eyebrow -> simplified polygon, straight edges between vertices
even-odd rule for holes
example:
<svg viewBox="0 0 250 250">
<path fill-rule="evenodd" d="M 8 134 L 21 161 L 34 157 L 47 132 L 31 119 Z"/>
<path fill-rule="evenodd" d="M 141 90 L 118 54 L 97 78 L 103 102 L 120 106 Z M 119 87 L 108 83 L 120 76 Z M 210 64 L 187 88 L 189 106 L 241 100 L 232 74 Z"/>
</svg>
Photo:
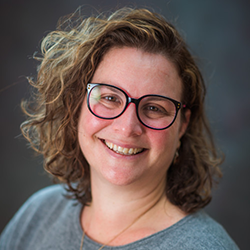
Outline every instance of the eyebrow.
<svg viewBox="0 0 250 250">
<path fill-rule="evenodd" d="M 123 93 L 122 89 L 121 89 L 118 87 L 111 85 L 113 86 L 102 85 L 103 88 L 106 88 L 112 90 L 114 92 L 118 93 L 122 92 Z"/>
<path fill-rule="evenodd" d="M 164 100 L 164 99 L 168 99 L 170 98 L 166 96 L 151 94 L 153 95 L 144 95 L 149 97 L 147 98 L 151 101 L 152 99 L 152 101 L 156 100 L 160 100 L 158 99 L 161 98 Z"/>
</svg>

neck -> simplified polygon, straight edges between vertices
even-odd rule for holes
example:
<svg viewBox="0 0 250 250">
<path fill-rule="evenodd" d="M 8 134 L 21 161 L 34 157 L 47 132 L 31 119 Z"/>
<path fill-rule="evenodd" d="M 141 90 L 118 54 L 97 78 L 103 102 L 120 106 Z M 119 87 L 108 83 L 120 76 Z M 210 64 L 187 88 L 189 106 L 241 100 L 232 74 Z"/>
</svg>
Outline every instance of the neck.
<svg viewBox="0 0 250 250">
<path fill-rule="evenodd" d="M 113 186 L 109 183 L 105 183 L 97 180 L 92 180 L 92 201 L 90 205 L 85 207 L 82 214 L 82 225 L 87 235 L 96 241 L 103 244 L 112 239 L 111 243 L 109 244 L 118 245 L 131 242 L 149 235 L 163 229 L 177 221 L 175 217 L 173 221 L 173 207 L 176 208 L 168 202 L 165 193 L 165 180 L 163 179 L 157 184 L 152 186 L 152 182 L 143 187 L 135 186 L 136 184 L 124 186 Z M 167 215 L 170 219 L 163 220 Z M 179 217 L 183 218 L 183 214 L 179 215 Z"/>
<path fill-rule="evenodd" d="M 92 195 L 92 202 L 90 206 L 92 210 L 100 214 L 102 213 L 105 217 L 111 214 L 113 219 L 117 213 L 118 218 L 121 214 L 128 213 L 133 213 L 137 214 L 145 210 L 153 204 L 157 203 L 161 200 L 166 200 L 165 191 L 165 179 L 163 178 L 154 182 L 152 180 L 144 183 L 134 183 L 127 185 L 121 186 L 117 185 L 113 185 L 112 183 L 95 178 L 95 180 L 91 179 L 92 187 L 91 185 Z"/>
</svg>

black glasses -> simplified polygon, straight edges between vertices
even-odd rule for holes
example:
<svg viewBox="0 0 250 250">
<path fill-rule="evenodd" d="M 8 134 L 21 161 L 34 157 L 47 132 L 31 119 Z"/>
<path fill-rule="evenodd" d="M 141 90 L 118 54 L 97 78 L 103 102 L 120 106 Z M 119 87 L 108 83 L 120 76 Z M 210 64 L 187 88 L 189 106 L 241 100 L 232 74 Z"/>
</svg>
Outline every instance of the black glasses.
<svg viewBox="0 0 250 250">
<path fill-rule="evenodd" d="M 134 103 L 136 106 L 136 113 L 139 120 L 143 125 L 149 128 L 157 130 L 162 130 L 167 128 L 171 126 L 174 122 L 180 109 L 185 106 L 179 102 L 170 98 L 164 96 L 158 95 L 145 95 L 137 99 L 129 97 L 123 90 L 115 86 L 110 85 L 106 84 L 90 83 L 87 86 L 87 104 L 89 109 L 91 113 L 97 117 L 104 119 L 114 119 L 122 115 L 130 103 Z"/>
</svg>

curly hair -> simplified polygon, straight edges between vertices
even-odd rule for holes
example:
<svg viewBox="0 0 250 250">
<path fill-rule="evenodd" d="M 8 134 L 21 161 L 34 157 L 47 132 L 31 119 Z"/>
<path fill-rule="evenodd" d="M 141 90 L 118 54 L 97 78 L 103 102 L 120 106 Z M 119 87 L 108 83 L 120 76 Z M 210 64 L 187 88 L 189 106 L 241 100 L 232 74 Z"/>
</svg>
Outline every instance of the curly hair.
<svg viewBox="0 0 250 250">
<path fill-rule="evenodd" d="M 86 93 L 86 84 L 90 82 L 100 61 L 108 50 L 114 47 L 131 47 L 140 49 L 146 52 L 162 54 L 175 65 L 183 84 L 182 102 L 186 104 L 191 113 L 190 121 L 186 132 L 181 139 L 181 145 L 179 149 L 179 157 L 170 165 L 166 178 L 166 195 L 171 202 L 187 213 L 193 212 L 207 205 L 211 199 L 211 188 L 221 175 L 219 168 L 222 158 L 218 156 L 204 111 L 204 101 L 206 90 L 201 73 L 183 40 L 175 28 L 160 15 L 145 9 L 122 8 L 107 16 L 103 14 L 96 17 L 83 18 L 75 13 L 63 21 L 59 22 L 56 30 L 48 34 L 41 43 L 41 56 L 33 57 L 40 61 L 36 80 L 28 78 L 30 83 L 35 89 L 32 100 L 22 102 L 22 109 L 28 117 L 26 121 L 21 124 L 22 133 L 36 151 L 44 156 L 44 169 L 62 183 L 66 183 L 67 189 L 71 197 L 76 199 L 86 206 L 91 200 L 90 175 L 89 165 L 80 149 L 77 130 L 81 106 Z M 185 119 L 185 108 L 182 112 L 182 119 Z"/>
</svg>

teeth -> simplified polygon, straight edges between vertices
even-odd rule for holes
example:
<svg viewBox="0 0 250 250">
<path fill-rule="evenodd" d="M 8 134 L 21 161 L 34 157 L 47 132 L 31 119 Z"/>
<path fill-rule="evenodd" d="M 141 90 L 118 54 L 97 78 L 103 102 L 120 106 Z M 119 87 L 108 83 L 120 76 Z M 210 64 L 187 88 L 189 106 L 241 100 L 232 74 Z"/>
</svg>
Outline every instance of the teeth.
<svg viewBox="0 0 250 250">
<path fill-rule="evenodd" d="M 132 155 L 140 152 L 144 149 L 140 148 L 124 148 L 120 146 L 117 146 L 117 145 L 110 142 L 104 141 L 107 146 L 107 147 L 111 149 L 117 153 L 127 155 Z"/>
<path fill-rule="evenodd" d="M 124 148 L 123 150 L 123 154 L 128 154 L 129 149 L 128 148 Z"/>
<path fill-rule="evenodd" d="M 133 150 L 134 152 L 133 148 L 130 148 L 128 152 L 129 154 L 133 154 Z"/>
</svg>

